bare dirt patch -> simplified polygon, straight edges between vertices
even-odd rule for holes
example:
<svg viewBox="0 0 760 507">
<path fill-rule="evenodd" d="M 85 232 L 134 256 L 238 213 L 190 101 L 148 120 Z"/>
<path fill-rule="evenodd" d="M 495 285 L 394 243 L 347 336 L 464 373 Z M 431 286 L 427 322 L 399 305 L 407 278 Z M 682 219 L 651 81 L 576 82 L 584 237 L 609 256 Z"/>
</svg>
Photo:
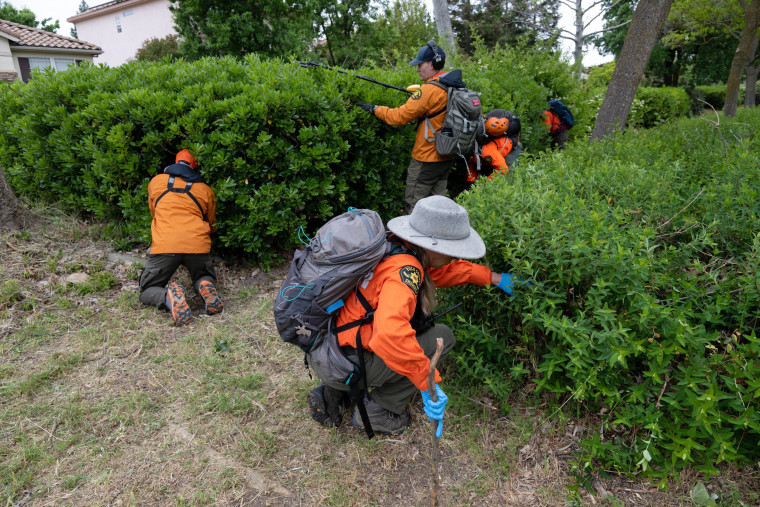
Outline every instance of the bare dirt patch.
<svg viewBox="0 0 760 507">
<path fill-rule="evenodd" d="M 284 273 L 283 268 L 266 272 L 248 265 L 219 263 L 219 286 L 226 312 L 213 318 L 200 315 L 202 304 L 197 296 L 189 299 L 194 317 L 189 326 L 175 329 L 168 314 L 141 305 L 137 298 L 138 252 L 116 255 L 91 226 L 67 220 L 36 231 L 0 235 L 0 358 L 0 482 L 5 501 L 12 505 L 154 505 L 425 505 L 429 503 L 431 430 L 418 397 L 411 405 L 413 424 L 402 436 L 367 439 L 346 420 L 339 429 L 324 429 L 310 419 L 304 396 L 318 383 L 307 375 L 300 352 L 279 341 L 271 314 L 272 301 Z M 571 465 L 582 436 L 594 430 L 594 418 L 578 419 L 544 410 L 516 397 L 509 414 L 505 416 L 488 400 L 459 392 L 453 387 L 441 445 L 440 505 L 567 505 Z M 585 505 L 688 505 L 691 488 L 703 477 L 687 470 L 665 491 L 616 475 L 596 478 L 579 496 Z M 758 465 L 738 469 L 725 467 L 722 474 L 706 484 L 723 505 L 756 505 L 760 488 Z M 89 280 L 79 285 L 65 282 L 67 275 L 86 272 Z M 180 271 L 177 279 L 189 286 L 186 272 Z"/>
</svg>

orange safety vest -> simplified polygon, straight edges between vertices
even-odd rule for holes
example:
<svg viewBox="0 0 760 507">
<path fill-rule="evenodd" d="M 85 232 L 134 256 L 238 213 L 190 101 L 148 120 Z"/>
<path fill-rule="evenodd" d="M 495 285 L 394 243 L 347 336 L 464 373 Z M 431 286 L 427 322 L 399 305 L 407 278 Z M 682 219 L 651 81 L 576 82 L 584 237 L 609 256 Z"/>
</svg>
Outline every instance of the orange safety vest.
<svg viewBox="0 0 760 507">
<path fill-rule="evenodd" d="M 543 112 L 544 118 L 543 123 L 549 127 L 549 133 L 553 135 L 560 133 L 560 127 L 562 124 L 560 118 L 554 113 L 548 110 Z"/>
<path fill-rule="evenodd" d="M 210 186 L 201 182 L 193 183 L 188 189 L 188 182 L 178 176 L 163 173 L 154 177 L 148 185 L 149 206 L 152 217 L 151 231 L 152 237 L 151 254 L 178 253 L 200 254 L 209 253 L 211 245 L 210 235 L 214 230 L 216 206 L 214 193 Z"/>
</svg>

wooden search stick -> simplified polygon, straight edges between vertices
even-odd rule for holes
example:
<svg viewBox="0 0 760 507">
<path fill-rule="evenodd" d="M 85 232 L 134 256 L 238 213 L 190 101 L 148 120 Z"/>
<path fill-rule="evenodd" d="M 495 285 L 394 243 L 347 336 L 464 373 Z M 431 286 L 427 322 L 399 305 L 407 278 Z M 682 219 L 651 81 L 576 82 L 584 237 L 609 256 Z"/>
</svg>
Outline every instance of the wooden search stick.
<svg viewBox="0 0 760 507">
<path fill-rule="evenodd" d="M 433 475 L 433 481 L 431 495 L 431 506 L 436 507 L 437 503 L 437 495 L 439 480 L 438 468 L 439 454 L 439 445 L 437 434 L 438 420 L 432 420 L 433 425 L 432 442 L 433 446 L 432 453 Z M 438 398 L 436 388 L 435 377 L 436 365 L 442 354 L 443 348 L 443 339 L 439 337 L 437 340 L 436 350 L 430 362 L 429 373 L 427 380 L 431 401 L 436 402 Z"/>
</svg>

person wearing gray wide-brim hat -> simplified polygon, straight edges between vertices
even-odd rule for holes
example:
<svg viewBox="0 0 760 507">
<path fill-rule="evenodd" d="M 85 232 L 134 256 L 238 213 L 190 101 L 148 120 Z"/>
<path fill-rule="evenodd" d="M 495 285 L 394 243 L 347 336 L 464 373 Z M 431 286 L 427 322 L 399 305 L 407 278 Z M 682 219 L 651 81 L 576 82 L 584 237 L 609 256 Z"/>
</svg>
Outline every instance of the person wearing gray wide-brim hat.
<svg viewBox="0 0 760 507">
<path fill-rule="evenodd" d="M 335 322 L 338 342 L 344 352 L 358 356 L 357 343 L 361 338 L 367 385 L 372 391 L 363 404 L 374 432 L 389 434 L 399 433 L 412 422 L 406 407 L 418 389 L 421 393 L 425 413 L 432 419 L 439 421 L 437 435 L 441 435 L 447 397 L 440 387 L 441 377 L 436 371 L 435 388 L 439 401 L 432 402 L 427 382 L 428 370 L 439 337 L 443 339 L 443 356 L 452 349 L 456 341 L 452 330 L 442 324 L 435 323 L 431 316 L 435 307 L 435 288 L 469 284 L 484 286 L 493 285 L 514 296 L 511 274 L 493 272 L 486 266 L 463 260 L 482 258 L 486 252 L 484 242 L 470 224 L 466 209 L 445 196 L 429 196 L 418 201 L 411 214 L 392 219 L 387 225 L 392 234 L 389 239 L 394 245 L 392 253 L 379 262 L 371 273 L 363 279 L 353 294 L 344 299 Z M 327 426 L 340 424 L 342 413 L 347 407 L 346 398 L 349 385 L 324 380 L 307 397 L 313 419 Z M 352 425 L 364 429 L 358 406 L 351 418 Z M 358 328 L 350 325 L 369 314 L 372 309 L 373 318 Z M 327 378 L 311 363 L 320 379 Z"/>
<path fill-rule="evenodd" d="M 411 214 L 394 218 L 387 223 L 388 229 L 397 236 L 409 242 L 431 251 L 457 259 L 478 259 L 483 257 L 486 252 L 485 244 L 477 232 L 470 226 L 468 213 L 463 207 L 452 200 L 443 196 L 430 196 L 417 202 Z"/>
</svg>

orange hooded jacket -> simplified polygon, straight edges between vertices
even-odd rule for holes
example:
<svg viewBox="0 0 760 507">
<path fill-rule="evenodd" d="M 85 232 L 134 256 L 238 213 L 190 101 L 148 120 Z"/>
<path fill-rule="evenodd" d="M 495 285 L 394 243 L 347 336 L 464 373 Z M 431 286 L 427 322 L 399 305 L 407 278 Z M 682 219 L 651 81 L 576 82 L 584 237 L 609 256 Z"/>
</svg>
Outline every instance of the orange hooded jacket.
<svg viewBox="0 0 760 507">
<path fill-rule="evenodd" d="M 438 81 L 441 76 L 447 73 L 442 71 L 430 78 L 416 91 L 412 95 L 405 104 L 397 108 L 390 108 L 386 106 L 378 106 L 373 114 L 390 125 L 399 126 L 405 125 L 413 121 L 418 120 L 442 110 L 447 106 L 448 95 L 446 90 L 429 82 Z M 422 124 L 417 127 L 415 143 L 412 153 L 412 158 L 421 162 L 438 162 L 450 159 L 452 157 L 444 158 L 439 156 L 435 148 L 435 142 L 425 140 L 425 126 Z M 435 131 L 440 131 L 445 119 L 445 112 L 429 119 Z M 428 137 L 432 139 L 433 133 L 429 132 Z"/>
<path fill-rule="evenodd" d="M 484 145 L 481 152 L 483 160 L 493 168 L 493 171 L 486 179 L 490 181 L 495 174 L 507 174 L 509 170 L 505 158 L 513 148 L 512 140 L 505 136 L 492 140 Z"/>
<path fill-rule="evenodd" d="M 194 182 L 190 190 L 209 220 L 205 222 L 201 210 L 191 197 L 183 193 L 167 192 L 156 205 L 156 201 L 167 189 L 170 174 L 163 173 L 154 177 L 148 185 L 149 207 L 153 218 L 151 226 L 152 239 L 151 254 L 178 253 L 200 254 L 209 253 L 211 245 L 210 234 L 215 231 L 215 216 L 216 210 L 215 195 L 210 186 L 201 182 Z M 185 187 L 187 181 L 176 175 L 173 187 L 180 189 Z"/>
<path fill-rule="evenodd" d="M 360 283 L 359 289 L 372 308 L 376 308 L 373 321 L 360 329 L 363 347 L 379 356 L 390 369 L 408 378 L 419 390 L 427 390 L 427 376 L 430 362 L 416 340 L 416 334 L 410 323 L 417 303 L 417 296 L 424 274 L 421 264 L 417 258 L 408 254 L 400 254 L 387 257 L 379 263 L 371 274 Z M 440 268 L 429 268 L 429 273 L 436 287 L 472 284 L 484 286 L 491 283 L 491 270 L 485 266 L 462 260 L 456 260 Z M 361 318 L 367 313 L 353 292 L 346 300 L 337 318 L 337 325 L 341 326 Z M 341 346 L 356 346 L 356 328 L 339 333 L 338 341 Z M 442 380 L 436 370 L 436 383 Z"/>
</svg>

